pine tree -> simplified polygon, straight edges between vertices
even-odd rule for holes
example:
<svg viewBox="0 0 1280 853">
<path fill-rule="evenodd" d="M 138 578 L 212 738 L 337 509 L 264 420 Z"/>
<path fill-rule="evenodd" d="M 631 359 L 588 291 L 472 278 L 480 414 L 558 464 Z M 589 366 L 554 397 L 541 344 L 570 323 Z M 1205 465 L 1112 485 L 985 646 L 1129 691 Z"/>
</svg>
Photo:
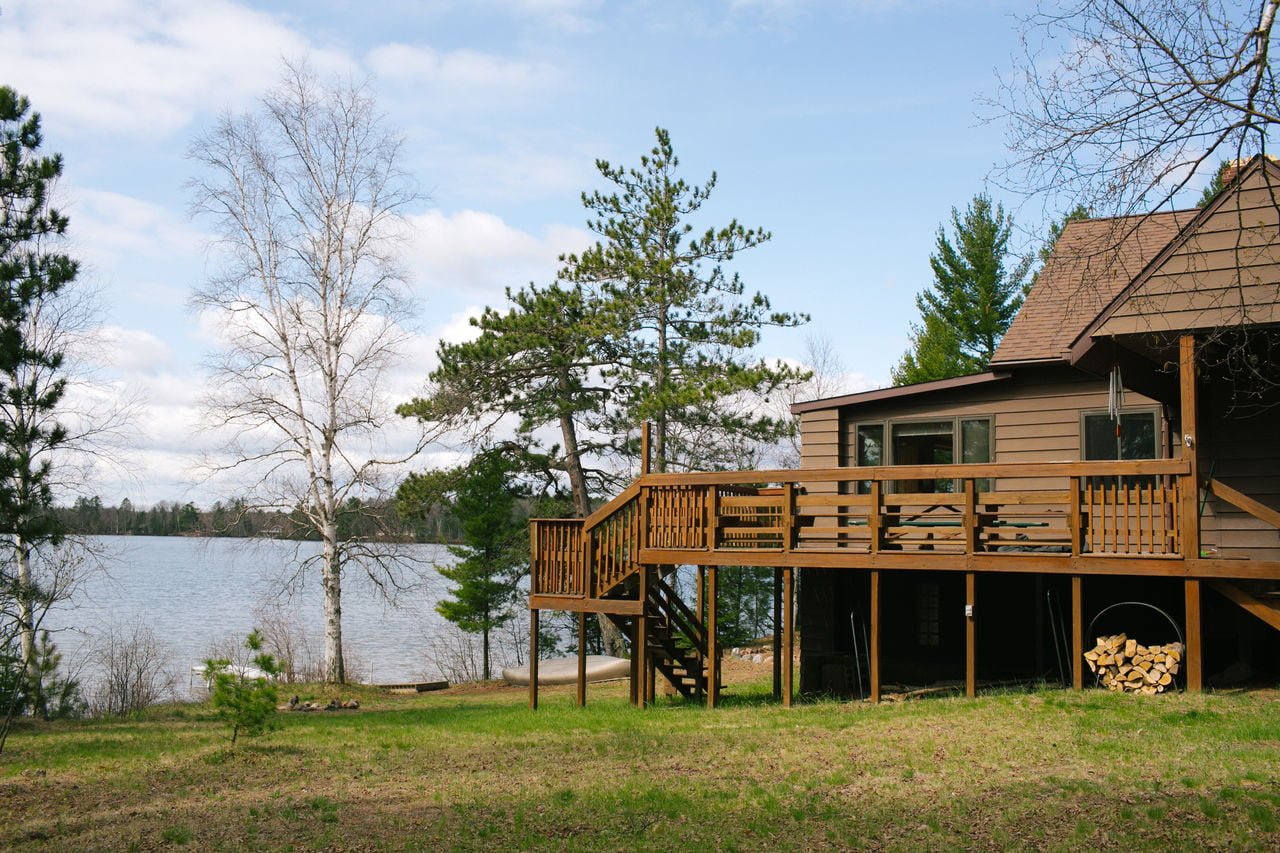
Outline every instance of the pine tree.
<svg viewBox="0 0 1280 853">
<path fill-rule="evenodd" d="M 516 502 L 522 491 L 514 480 L 517 466 L 502 449 L 489 448 L 478 452 L 468 465 L 456 469 L 412 475 L 399 488 L 396 499 L 402 514 L 425 511 L 438 504 L 447 505 L 460 520 L 464 545 L 448 548 L 459 561 L 452 566 L 437 566 L 439 573 L 453 584 L 448 596 L 437 605 L 437 612 L 466 632 L 482 634 L 482 678 L 487 681 L 491 676 L 491 632 L 514 617 L 514 606 L 520 595 L 519 582 L 527 570 L 527 523 L 516 514 Z"/>
<path fill-rule="evenodd" d="M 951 216 L 952 236 L 940 227 L 937 236 L 937 251 L 929 258 L 935 282 L 916 297 L 922 323 L 914 327 L 913 345 L 893 373 L 896 384 L 946 378 L 984 369 L 991 359 L 1000 340 L 1020 308 L 1025 294 L 1031 258 L 1012 259 L 1009 243 L 1014 222 L 1001 205 L 993 206 L 989 197 L 980 193 L 971 201 L 963 216 L 953 207 Z M 1012 268 L 1005 265 L 1013 259 Z"/>
<path fill-rule="evenodd" d="M 771 238 L 767 230 L 746 228 L 736 221 L 697 234 L 690 220 L 709 198 L 717 182 L 714 171 L 703 186 L 691 185 L 677 175 L 678 163 L 667 130 L 656 129 L 657 144 L 636 168 L 620 168 L 600 159 L 595 165 L 615 191 L 583 194 L 583 203 L 592 216 L 587 225 L 602 239 L 580 255 L 566 255 L 562 278 L 600 293 L 607 321 L 601 328 L 611 364 L 603 373 L 613 384 L 612 432 L 625 436 L 645 420 L 654 422 L 654 468 L 660 472 L 672 467 L 717 467 L 732 461 L 724 451 L 748 442 L 772 442 L 786 433 L 787 423 L 732 404 L 746 395 L 763 395 L 805 377 L 798 371 L 750 357 L 764 327 L 800 325 L 807 316 L 773 311 L 762 293 L 747 296 L 740 278 L 723 269 L 738 253 L 758 247 Z"/>
<path fill-rule="evenodd" d="M 548 449 L 550 466 L 567 474 L 576 514 L 582 518 L 591 512 L 591 494 L 603 488 L 602 472 L 588 470 L 585 460 L 601 449 L 602 443 L 584 439 L 584 428 L 599 422 L 609 391 L 594 373 L 602 364 L 597 302 L 580 288 L 555 286 L 540 288 L 532 286 L 507 294 L 511 307 L 504 313 L 489 307 L 471 323 L 481 331 L 475 339 L 459 343 L 442 342 L 437 351 L 440 365 L 430 376 L 435 392 L 429 397 L 415 399 L 397 408 L 400 414 L 429 422 L 495 424 L 504 414 L 517 416 L 519 436 L 531 450 L 535 447 L 534 433 L 544 427 L 558 428 L 562 444 Z"/>
<path fill-rule="evenodd" d="M 36 613 L 45 594 L 33 583 L 32 566 L 33 552 L 43 543 L 57 544 L 63 537 L 63 528 L 52 511 L 51 453 L 67 440 L 67 430 L 54 418 L 67 384 L 62 375 L 63 354 L 39 334 L 41 309 L 77 277 L 78 263 L 53 248 L 67 231 L 68 219 L 50 205 L 50 193 L 63 168 L 60 156 L 39 154 L 42 138 L 39 115 L 30 111 L 30 102 L 10 88 L 0 86 L 0 532 L 11 541 L 15 571 L 4 570 L 9 593 L 16 596 L 23 661 L 31 678 L 40 678 L 36 644 Z"/>
</svg>

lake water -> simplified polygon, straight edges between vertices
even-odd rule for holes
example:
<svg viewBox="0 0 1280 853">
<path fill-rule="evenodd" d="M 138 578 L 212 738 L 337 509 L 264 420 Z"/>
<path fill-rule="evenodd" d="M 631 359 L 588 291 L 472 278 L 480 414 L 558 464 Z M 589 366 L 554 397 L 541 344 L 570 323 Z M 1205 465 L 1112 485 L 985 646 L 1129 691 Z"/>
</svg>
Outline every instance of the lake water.
<svg viewBox="0 0 1280 853">
<path fill-rule="evenodd" d="M 318 574 L 313 570 L 292 595 L 281 596 L 281 584 L 300 556 L 316 555 L 319 544 L 254 540 L 129 536 L 94 539 L 112 553 L 106 572 L 93 576 L 73 607 L 52 612 L 44 624 L 56 630 L 55 641 L 70 666 L 83 662 L 94 641 L 112 626 L 127 627 L 139 622 L 149 626 L 164 646 L 181 693 L 189 686 L 191 667 L 207 658 L 218 643 L 241 642 L 265 612 L 274 613 L 277 621 L 285 620 L 320 655 L 323 620 L 322 595 Z M 431 656 L 432 643 L 454 630 L 433 609 L 447 585 L 430 566 L 454 561 L 443 545 L 407 545 L 406 549 L 425 570 L 423 587 L 401 595 L 397 607 L 388 606 L 357 569 L 349 566 L 344 584 L 343 623 L 349 679 L 379 683 L 420 680 L 440 676 Z M 91 667 L 83 671 L 84 681 L 91 683 L 95 677 Z"/>
</svg>

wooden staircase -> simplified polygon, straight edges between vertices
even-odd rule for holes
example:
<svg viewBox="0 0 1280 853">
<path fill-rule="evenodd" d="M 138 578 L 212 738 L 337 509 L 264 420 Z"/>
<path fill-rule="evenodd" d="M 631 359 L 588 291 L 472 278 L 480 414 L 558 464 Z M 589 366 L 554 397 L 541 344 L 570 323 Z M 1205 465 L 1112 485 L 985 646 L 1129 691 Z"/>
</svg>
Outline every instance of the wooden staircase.
<svg viewBox="0 0 1280 853">
<path fill-rule="evenodd" d="M 693 699 L 704 696 L 708 687 L 708 639 L 706 627 L 702 620 L 682 599 L 669 581 L 672 573 L 655 571 L 649 580 L 645 606 L 645 636 L 643 640 L 646 659 L 684 698 Z M 637 617 L 606 614 L 627 636 L 633 638 Z M 633 576 L 629 591 L 634 597 L 636 584 Z"/>
<path fill-rule="evenodd" d="M 1276 630 L 1280 630 L 1280 593 L 1271 588 L 1269 583 L 1251 583 L 1246 581 L 1214 580 L 1209 582 L 1210 587 L 1252 615 L 1258 618 Z"/>
</svg>

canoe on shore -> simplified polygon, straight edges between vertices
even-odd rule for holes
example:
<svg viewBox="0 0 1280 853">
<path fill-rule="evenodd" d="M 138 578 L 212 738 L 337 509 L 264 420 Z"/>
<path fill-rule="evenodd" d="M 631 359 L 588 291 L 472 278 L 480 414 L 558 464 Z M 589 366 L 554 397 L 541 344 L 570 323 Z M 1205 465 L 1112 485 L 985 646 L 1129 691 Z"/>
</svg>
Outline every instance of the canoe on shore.
<svg viewBox="0 0 1280 853">
<path fill-rule="evenodd" d="M 577 656 L 538 661 L 538 685 L 555 685 L 577 683 L 578 661 Z M 630 660 L 602 655 L 587 655 L 586 660 L 586 673 L 588 682 L 595 682 L 626 678 L 630 672 Z M 503 669 L 503 678 L 511 685 L 529 685 L 529 668 L 527 664 L 523 666 Z"/>
</svg>

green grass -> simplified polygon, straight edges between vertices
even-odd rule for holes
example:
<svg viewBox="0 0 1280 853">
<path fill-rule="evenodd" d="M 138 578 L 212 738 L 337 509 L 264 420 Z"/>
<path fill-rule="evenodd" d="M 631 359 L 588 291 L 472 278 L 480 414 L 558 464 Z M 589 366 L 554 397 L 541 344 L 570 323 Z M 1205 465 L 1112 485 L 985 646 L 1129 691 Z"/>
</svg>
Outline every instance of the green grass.
<svg viewBox="0 0 1280 853">
<path fill-rule="evenodd" d="M 0 762 L 0 849 L 397 850 L 487 849 L 580 850 L 1038 849 L 1280 849 L 1280 696 L 1272 691 L 1227 695 L 1142 697 L 1051 691 L 880 705 L 820 701 L 785 710 L 764 700 L 766 683 L 735 684 L 725 706 L 713 711 L 671 700 L 643 712 L 629 707 L 621 686 L 593 687 L 587 709 L 573 707 L 571 689 L 545 690 L 541 710 L 528 712 L 522 691 L 498 689 L 388 698 L 366 691 L 358 713 L 282 714 L 282 730 L 230 748 L 225 730 L 205 706 L 161 708 L 138 720 L 20 726 Z"/>
</svg>

